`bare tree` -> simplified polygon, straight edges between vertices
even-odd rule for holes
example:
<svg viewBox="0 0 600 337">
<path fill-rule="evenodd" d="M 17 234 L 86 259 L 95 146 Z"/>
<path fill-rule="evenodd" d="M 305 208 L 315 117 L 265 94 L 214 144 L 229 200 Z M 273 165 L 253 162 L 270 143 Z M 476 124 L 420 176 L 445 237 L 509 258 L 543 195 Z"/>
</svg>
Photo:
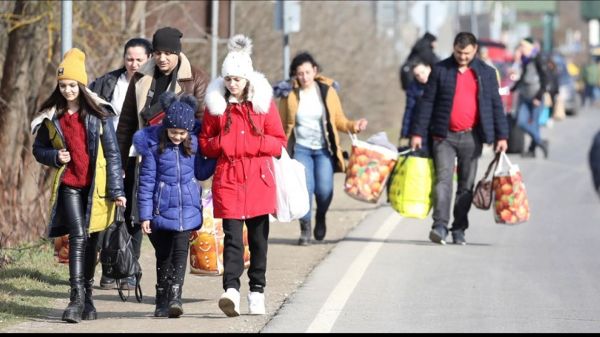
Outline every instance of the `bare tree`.
<svg viewBox="0 0 600 337">
<path fill-rule="evenodd" d="M 55 30 L 52 24 L 56 5 L 49 1 L 16 1 L 11 15 L 6 18 L 8 39 L 3 66 L 3 75 L 0 84 L 0 155 L 3 159 L 0 165 L 0 227 L 0 247 L 22 240 L 29 240 L 39 237 L 43 229 L 40 225 L 40 219 L 44 219 L 47 195 L 43 187 L 47 185 L 48 175 L 35 161 L 31 153 L 32 137 L 29 123 L 35 110 L 40 87 L 46 73 L 47 57 L 52 55 L 49 40 Z"/>
</svg>

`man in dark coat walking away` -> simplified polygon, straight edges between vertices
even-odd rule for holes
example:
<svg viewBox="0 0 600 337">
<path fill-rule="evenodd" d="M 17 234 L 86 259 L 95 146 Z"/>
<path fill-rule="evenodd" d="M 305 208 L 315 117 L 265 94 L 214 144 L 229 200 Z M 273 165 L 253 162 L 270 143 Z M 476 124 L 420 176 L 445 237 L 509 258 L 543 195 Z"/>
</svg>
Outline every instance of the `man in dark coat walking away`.
<svg viewBox="0 0 600 337">
<path fill-rule="evenodd" d="M 451 229 L 454 244 L 466 245 L 465 232 L 469 225 L 468 214 L 472 204 L 474 182 L 483 145 L 495 142 L 495 152 L 504 152 L 507 148 L 508 126 L 498 89 L 498 83 L 495 70 L 476 57 L 478 45 L 475 36 L 468 32 L 461 32 L 455 37 L 453 55 L 435 65 L 430 76 L 421 101 L 411 124 L 411 148 L 418 149 L 422 147 L 422 138 L 430 133 L 433 139 L 432 150 L 436 174 L 434 193 L 433 225 L 429 235 L 430 241 L 445 245 L 448 228 L 453 189 L 453 178 L 455 163 L 457 163 L 458 181 L 453 213 L 454 219 Z"/>
</svg>

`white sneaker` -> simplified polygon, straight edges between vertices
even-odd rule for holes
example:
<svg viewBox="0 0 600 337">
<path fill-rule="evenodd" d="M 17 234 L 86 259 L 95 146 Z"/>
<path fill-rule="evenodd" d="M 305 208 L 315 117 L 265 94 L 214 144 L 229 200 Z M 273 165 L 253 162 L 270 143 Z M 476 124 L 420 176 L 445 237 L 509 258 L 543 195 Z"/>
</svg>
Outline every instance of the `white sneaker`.
<svg viewBox="0 0 600 337">
<path fill-rule="evenodd" d="M 249 314 L 252 315 L 263 315 L 266 313 L 264 300 L 265 298 L 264 293 L 254 292 L 249 292 L 248 296 L 248 300 Z"/>
<path fill-rule="evenodd" d="M 219 300 L 218 304 L 220 309 L 229 317 L 235 317 L 240 315 L 239 305 L 240 301 L 240 295 L 239 291 L 234 288 L 228 288 L 225 293 L 222 294 Z"/>
</svg>

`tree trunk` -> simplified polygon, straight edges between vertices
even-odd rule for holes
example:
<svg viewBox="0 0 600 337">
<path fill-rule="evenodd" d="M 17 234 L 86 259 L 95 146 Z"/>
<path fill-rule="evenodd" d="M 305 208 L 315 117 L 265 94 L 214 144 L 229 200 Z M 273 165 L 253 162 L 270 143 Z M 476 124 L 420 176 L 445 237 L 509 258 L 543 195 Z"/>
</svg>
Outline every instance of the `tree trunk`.
<svg viewBox="0 0 600 337">
<path fill-rule="evenodd" d="M 48 189 L 46 188 L 49 177 L 48 171 L 36 162 L 31 151 L 33 139 L 30 128 L 30 122 L 36 111 L 36 102 L 40 87 L 46 72 L 47 60 L 44 50 L 48 43 L 48 31 L 47 16 L 43 15 L 44 11 L 51 10 L 46 2 L 26 1 L 16 1 L 12 15 L 23 20 L 40 15 L 40 20 L 10 29 L 3 67 L 3 76 L 0 85 L 0 156 L 2 160 L 0 164 L 0 237 L 0 249 L 24 241 L 36 240 L 44 231 L 47 217 Z"/>
</svg>

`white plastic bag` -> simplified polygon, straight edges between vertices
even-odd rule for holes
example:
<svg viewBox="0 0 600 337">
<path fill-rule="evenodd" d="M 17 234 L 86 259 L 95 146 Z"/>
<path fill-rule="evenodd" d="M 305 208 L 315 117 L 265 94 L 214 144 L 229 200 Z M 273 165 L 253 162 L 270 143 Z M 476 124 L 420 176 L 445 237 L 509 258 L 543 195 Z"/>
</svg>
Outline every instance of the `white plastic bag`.
<svg viewBox="0 0 600 337">
<path fill-rule="evenodd" d="M 277 208 L 275 216 L 279 222 L 290 222 L 298 219 L 306 215 L 310 208 L 310 201 L 306 183 L 305 168 L 303 164 L 296 160 L 291 158 L 284 147 L 282 151 L 280 159 L 273 157 L 276 184 L 277 198 Z"/>
</svg>

